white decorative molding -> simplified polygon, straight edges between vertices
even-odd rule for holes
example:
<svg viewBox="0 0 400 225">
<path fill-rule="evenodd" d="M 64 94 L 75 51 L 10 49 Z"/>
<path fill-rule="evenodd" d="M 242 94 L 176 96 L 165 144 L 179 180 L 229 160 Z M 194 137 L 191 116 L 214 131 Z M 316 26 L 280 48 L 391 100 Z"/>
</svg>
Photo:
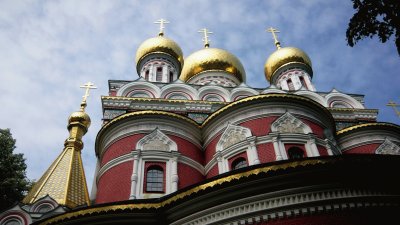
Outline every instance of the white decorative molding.
<svg viewBox="0 0 400 225">
<path fill-rule="evenodd" d="M 224 132 L 221 136 L 221 137 L 216 146 L 216 151 L 221 151 L 233 145 L 242 141 L 246 140 L 246 138 L 252 136 L 250 128 L 246 128 L 241 126 L 237 126 L 230 124 L 226 127 L 226 128 Z"/>
<path fill-rule="evenodd" d="M 309 126 L 305 124 L 300 120 L 298 119 L 289 112 L 286 112 L 286 113 L 273 122 L 271 126 L 271 130 L 274 132 L 285 133 L 304 133 L 302 134 L 312 133 L 312 131 Z"/>
<path fill-rule="evenodd" d="M 137 150 L 146 151 L 150 150 L 169 151 L 177 151 L 177 144 L 161 131 L 157 128 L 155 130 L 141 139 L 137 142 L 136 147 Z"/>
<path fill-rule="evenodd" d="M 378 154 L 398 155 L 400 155 L 400 147 L 388 139 L 386 138 L 384 142 L 376 149 L 375 153 Z"/>
<path fill-rule="evenodd" d="M 243 224 L 241 223 L 235 223 L 232 221 L 245 221 L 256 215 L 255 221 L 267 221 L 273 219 L 296 215 L 307 215 L 319 212 L 326 212 L 335 211 L 343 209 L 359 208 L 379 206 L 372 201 L 366 201 L 364 197 L 391 197 L 389 194 L 373 192 L 365 190 L 347 189 L 337 189 L 331 190 L 301 193 L 276 197 L 270 196 L 270 194 L 264 194 L 242 199 L 223 204 L 203 210 L 171 223 L 171 225 L 176 225 L 180 224 L 184 225 L 211 224 Z M 342 202 L 332 201 L 334 200 L 341 200 Z M 394 204 L 398 206 L 400 204 Z"/>
</svg>

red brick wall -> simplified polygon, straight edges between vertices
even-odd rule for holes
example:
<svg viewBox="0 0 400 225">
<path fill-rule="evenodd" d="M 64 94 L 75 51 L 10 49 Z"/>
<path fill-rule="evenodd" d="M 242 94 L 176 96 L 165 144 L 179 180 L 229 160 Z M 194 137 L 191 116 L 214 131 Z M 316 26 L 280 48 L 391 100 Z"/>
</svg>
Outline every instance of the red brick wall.
<svg viewBox="0 0 400 225">
<path fill-rule="evenodd" d="M 371 143 L 373 144 L 368 144 L 353 148 L 348 150 L 342 153 L 345 154 L 375 154 L 375 150 L 382 144 L 380 143 Z"/>
<path fill-rule="evenodd" d="M 230 170 L 232 170 L 232 162 L 235 160 L 239 158 L 244 158 L 246 161 L 248 166 L 249 164 L 247 156 L 247 152 L 245 151 L 243 152 L 238 154 L 228 159 L 228 162 Z"/>
<path fill-rule="evenodd" d="M 103 155 L 101 159 L 101 166 L 102 166 L 111 160 L 116 158 L 122 155 L 130 153 L 132 150 L 136 148 L 136 145 L 137 141 L 144 137 L 144 134 L 136 134 L 121 139 L 115 142 L 108 147 Z"/>
<path fill-rule="evenodd" d="M 130 195 L 131 179 L 133 164 L 132 160 L 122 163 L 111 168 L 103 174 L 100 178 L 97 186 L 97 190 L 96 203 L 101 203 L 112 202 L 117 201 L 128 200 Z"/>
<path fill-rule="evenodd" d="M 206 175 L 206 178 L 210 178 L 215 176 L 219 174 L 218 165 L 219 164 L 215 164 L 209 171 Z"/>
<path fill-rule="evenodd" d="M 301 119 L 303 123 L 304 123 L 309 126 L 314 134 L 318 137 L 324 139 L 324 131 L 323 127 L 322 127 L 319 125 L 306 119 Z"/>
<path fill-rule="evenodd" d="M 199 182 L 205 179 L 204 178 L 204 177 L 199 171 L 192 167 L 186 164 L 182 163 L 178 163 L 178 174 L 179 178 L 178 185 L 178 189 L 181 189 L 188 186 Z"/>
<path fill-rule="evenodd" d="M 304 144 L 286 144 L 285 142 L 284 146 L 286 151 L 286 153 L 289 158 L 288 149 L 292 147 L 297 147 L 303 150 L 304 154 L 304 156 L 308 157 L 306 156 L 308 156 L 306 151 L 305 148 Z"/>
<path fill-rule="evenodd" d="M 207 146 L 205 150 L 205 158 L 204 165 L 206 165 L 213 157 L 216 151 L 216 146 L 221 136 L 221 134 L 219 135 L 217 135 Z"/>
<path fill-rule="evenodd" d="M 323 146 L 317 145 L 317 148 L 319 152 L 320 156 L 328 156 L 329 155 L 327 149 Z"/>
<path fill-rule="evenodd" d="M 163 192 L 165 192 L 166 178 L 166 163 L 164 162 L 152 162 L 147 161 L 146 163 L 145 161 L 144 171 L 142 176 L 144 176 L 143 187 L 143 192 L 146 193 L 147 177 L 147 170 L 150 168 L 148 167 L 155 166 L 160 167 L 162 168 L 164 173 L 163 180 Z M 138 176 L 140 176 L 139 173 Z"/>
<path fill-rule="evenodd" d="M 271 162 L 276 161 L 276 157 L 273 145 L 273 143 L 265 143 L 267 144 L 263 144 L 257 145 L 257 150 L 260 162 L 263 163 Z"/>
<path fill-rule="evenodd" d="M 183 155 L 188 157 L 199 163 L 203 165 L 204 161 L 204 158 L 202 150 L 195 145 L 189 141 L 179 137 L 171 135 L 169 135 L 170 138 L 174 141 L 175 141 L 178 147 L 178 151 Z"/>
<path fill-rule="evenodd" d="M 274 116 L 270 116 L 272 117 L 266 117 L 252 120 L 241 123 L 240 126 L 246 127 L 250 129 L 252 133 L 253 136 L 264 136 L 271 132 L 271 124 L 279 117 Z"/>
</svg>

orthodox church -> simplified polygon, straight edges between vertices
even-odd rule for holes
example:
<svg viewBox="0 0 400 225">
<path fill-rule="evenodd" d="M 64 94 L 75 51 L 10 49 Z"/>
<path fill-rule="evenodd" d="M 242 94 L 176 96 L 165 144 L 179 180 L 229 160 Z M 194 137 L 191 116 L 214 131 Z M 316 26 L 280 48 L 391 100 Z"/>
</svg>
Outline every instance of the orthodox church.
<svg viewBox="0 0 400 225">
<path fill-rule="evenodd" d="M 266 60 L 264 67 L 265 77 L 270 84 L 269 88 L 251 88 L 246 83 L 246 71 L 238 58 L 227 50 L 211 47 L 207 29 L 202 29 L 204 47 L 184 58 L 180 46 L 165 35 L 164 26 L 167 22 L 161 18 L 159 36 L 145 40 L 136 51 L 136 68 L 139 80 L 108 80 L 109 94 L 102 97 L 103 125 L 98 132 L 94 149 L 97 159 L 97 166 L 90 196 L 87 186 L 80 154 L 83 148 L 82 137 L 90 127 L 90 117 L 85 113 L 86 99 L 93 84 L 89 83 L 83 86 L 86 91 L 80 110 L 71 114 L 67 124 L 70 134 L 60 155 L 43 175 L 21 203 L 0 214 L 0 225 L 33 224 L 170 224 L 174 225 L 221 224 L 269 224 L 273 225 L 296 224 L 395 224 L 396 215 L 400 212 L 400 186 L 397 181 L 400 164 L 400 125 L 377 122 L 378 110 L 365 108 L 363 95 L 343 93 L 334 89 L 329 92 L 318 92 L 312 81 L 314 75 L 311 60 L 303 50 L 295 47 L 282 47 L 276 35 L 277 29 L 270 28 L 277 49 Z"/>
</svg>

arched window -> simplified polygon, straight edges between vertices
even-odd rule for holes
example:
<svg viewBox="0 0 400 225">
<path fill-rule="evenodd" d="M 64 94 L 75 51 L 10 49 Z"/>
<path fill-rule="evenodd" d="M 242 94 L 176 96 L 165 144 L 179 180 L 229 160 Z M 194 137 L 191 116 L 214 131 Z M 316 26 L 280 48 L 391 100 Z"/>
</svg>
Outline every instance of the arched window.
<svg viewBox="0 0 400 225">
<path fill-rule="evenodd" d="M 240 157 L 236 159 L 232 162 L 231 166 L 232 170 L 238 169 L 240 168 L 247 167 L 247 163 L 245 158 L 241 157 Z"/>
<path fill-rule="evenodd" d="M 146 70 L 145 73 L 145 80 L 149 80 L 149 70 Z"/>
<path fill-rule="evenodd" d="M 288 149 L 288 155 L 289 159 L 299 159 L 304 158 L 304 151 L 300 148 L 296 147 L 292 147 Z"/>
<path fill-rule="evenodd" d="M 162 80 L 162 67 L 157 67 L 156 74 L 156 80 L 157 82 L 161 82 Z"/>
<path fill-rule="evenodd" d="M 307 85 L 303 76 L 302 76 L 300 77 L 299 78 L 301 83 L 304 88 L 308 89 Z"/>
<path fill-rule="evenodd" d="M 162 168 L 158 166 L 152 166 L 148 168 L 146 175 L 146 192 L 164 192 L 164 172 Z"/>
<path fill-rule="evenodd" d="M 291 79 L 288 79 L 287 82 L 289 90 L 291 91 L 295 90 L 294 84 L 293 83 Z"/>
<path fill-rule="evenodd" d="M 169 82 L 173 82 L 174 78 L 173 80 L 173 73 L 171 70 L 169 73 Z"/>
</svg>

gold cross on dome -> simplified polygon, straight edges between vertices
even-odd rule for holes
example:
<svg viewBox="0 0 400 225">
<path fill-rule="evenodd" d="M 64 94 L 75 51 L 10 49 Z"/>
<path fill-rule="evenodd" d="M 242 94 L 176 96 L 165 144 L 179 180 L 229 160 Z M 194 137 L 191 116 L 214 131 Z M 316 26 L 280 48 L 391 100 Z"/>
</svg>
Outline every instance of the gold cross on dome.
<svg viewBox="0 0 400 225">
<path fill-rule="evenodd" d="M 159 36 L 163 36 L 164 34 L 165 26 L 163 25 L 170 23 L 170 22 L 166 20 L 161 18 L 162 19 L 160 19 L 153 23 L 158 24 L 160 24 L 160 27 Z"/>
<path fill-rule="evenodd" d="M 265 31 L 272 33 L 273 37 L 273 38 L 275 42 L 276 47 L 279 49 L 281 48 L 280 42 L 278 41 L 276 33 L 280 33 L 280 31 L 272 27 L 269 28 Z"/>
<path fill-rule="evenodd" d="M 97 89 L 97 87 L 95 87 L 93 83 L 89 82 L 87 82 L 87 83 L 81 86 L 80 87 L 80 88 L 84 88 L 86 89 L 83 98 L 81 105 L 81 108 L 83 111 L 86 106 L 86 102 L 87 98 L 89 95 L 90 88 L 91 89 Z"/>
<path fill-rule="evenodd" d="M 386 105 L 389 106 L 393 108 L 397 116 L 400 117 L 400 112 L 397 107 L 399 107 L 400 105 L 396 104 L 394 101 L 390 100 L 388 104 Z"/>
<path fill-rule="evenodd" d="M 209 38 L 208 34 L 212 34 L 214 32 L 210 32 L 208 29 L 205 28 L 201 29 L 197 32 L 205 34 L 204 35 L 203 40 L 205 48 L 208 48 L 210 44 L 209 39 L 207 38 Z"/>
</svg>

